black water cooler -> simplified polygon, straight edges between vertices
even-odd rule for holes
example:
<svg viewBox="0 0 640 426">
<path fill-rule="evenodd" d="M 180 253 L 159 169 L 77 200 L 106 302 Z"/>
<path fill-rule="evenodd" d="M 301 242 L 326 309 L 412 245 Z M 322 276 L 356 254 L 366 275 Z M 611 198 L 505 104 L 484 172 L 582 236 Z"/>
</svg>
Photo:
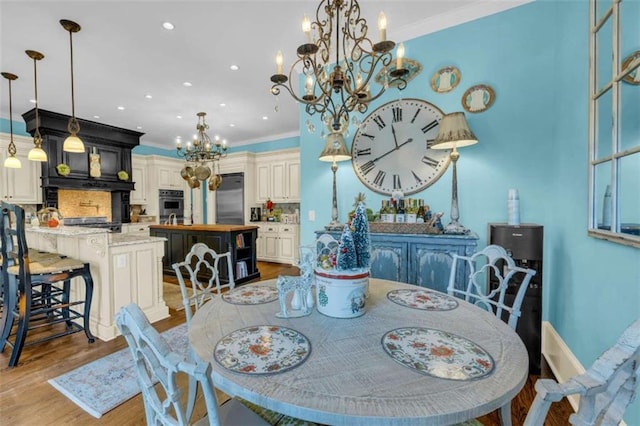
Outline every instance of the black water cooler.
<svg viewBox="0 0 640 426">
<path fill-rule="evenodd" d="M 543 250 L 543 226 L 532 224 L 511 225 L 503 224 L 488 224 L 488 244 L 495 244 L 503 247 L 519 267 L 532 269 L 537 272 L 531 279 L 521 307 L 522 314 L 518 322 L 516 331 L 526 346 L 529 356 L 529 366 L 531 374 L 540 374 L 541 360 L 541 334 L 542 300 Z M 516 274 L 512 280 L 513 285 L 508 289 L 505 297 L 507 303 L 511 303 L 520 282 L 522 282 L 523 274 Z M 498 283 L 496 278 L 489 276 L 489 289 L 497 287 Z"/>
</svg>

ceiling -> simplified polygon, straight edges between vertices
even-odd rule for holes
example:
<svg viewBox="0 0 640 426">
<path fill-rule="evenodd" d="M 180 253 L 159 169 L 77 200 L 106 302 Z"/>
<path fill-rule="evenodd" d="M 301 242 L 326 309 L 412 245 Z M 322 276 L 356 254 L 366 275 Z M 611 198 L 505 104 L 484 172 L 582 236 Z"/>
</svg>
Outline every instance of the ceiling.
<svg viewBox="0 0 640 426">
<path fill-rule="evenodd" d="M 20 121 L 22 113 L 33 108 L 34 90 L 33 61 L 23 52 L 29 49 L 41 52 L 46 57 L 37 63 L 39 108 L 66 114 L 71 113 L 69 34 L 59 24 L 59 19 L 70 19 L 81 25 L 83 30 L 73 35 L 75 107 L 76 117 L 146 133 L 141 139 L 142 144 L 171 149 L 178 135 L 188 141 L 195 132 L 198 111 L 206 111 L 210 136 L 219 135 L 231 146 L 276 139 L 299 134 L 298 108 L 293 99 L 284 93 L 277 97 L 270 94 L 270 77 L 275 71 L 275 52 L 282 50 L 287 68 L 298 45 L 305 42 L 299 24 L 304 13 L 314 16 L 319 0 L 254 1 L 206 1 L 202 0 L 156 1 L 145 0 L 129 1 L 108 0 L 56 1 L 0 0 L 0 71 L 14 73 L 20 78 L 12 83 L 13 120 Z M 466 0 L 387 0 L 361 0 L 361 11 L 371 27 L 370 38 L 377 39 L 377 13 L 384 10 L 388 21 L 388 38 L 398 42 L 518 5 L 524 1 Z M 2 79 L 0 86 L 0 117 L 9 118 L 7 80 Z M 175 29 L 169 32 L 161 26 L 164 21 L 173 22 Z M 183 82 L 192 82 L 192 87 L 184 87 Z M 236 71 L 229 69 L 234 64 L 240 68 Z"/>
</svg>

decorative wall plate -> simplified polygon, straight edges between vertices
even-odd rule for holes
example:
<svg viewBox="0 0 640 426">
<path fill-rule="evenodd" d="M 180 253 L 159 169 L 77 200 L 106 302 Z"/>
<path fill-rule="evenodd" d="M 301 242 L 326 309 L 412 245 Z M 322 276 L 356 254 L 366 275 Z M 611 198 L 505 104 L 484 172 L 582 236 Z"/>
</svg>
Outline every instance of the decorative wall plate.
<svg viewBox="0 0 640 426">
<path fill-rule="evenodd" d="M 422 71 L 422 65 L 418 62 L 412 59 L 404 58 L 403 61 L 403 67 L 408 70 L 408 74 L 403 78 L 407 83 L 410 81 Z M 384 68 L 375 75 L 374 80 L 379 84 L 384 85 L 385 72 Z M 396 64 L 395 59 L 387 68 L 387 74 L 389 74 L 395 70 L 396 70 Z M 389 87 L 397 87 L 400 82 L 397 81 L 389 85 Z"/>
<path fill-rule="evenodd" d="M 439 311 L 446 311 L 454 309 L 458 306 L 458 302 L 453 297 L 430 290 L 424 289 L 415 290 L 409 289 L 396 289 L 387 293 L 387 298 L 393 302 L 410 308 L 422 310 Z"/>
<path fill-rule="evenodd" d="M 387 332 L 382 339 L 382 344 L 385 351 L 397 362 L 420 373 L 435 377 L 461 381 L 477 379 L 490 374 L 494 368 L 494 362 L 491 356 L 483 349 L 472 341 L 448 332 L 433 329 L 417 327 L 404 327 Z"/>
<path fill-rule="evenodd" d="M 490 86 L 481 84 L 470 87 L 464 94 L 461 99 L 462 106 L 467 112 L 478 113 L 486 110 L 491 107 L 495 100 L 495 92 Z"/>
<path fill-rule="evenodd" d="M 625 76 L 623 79 L 625 82 L 636 85 L 640 85 L 640 67 L 637 67 L 635 70 Z M 622 70 L 626 69 L 633 62 L 640 59 L 640 49 L 631 54 L 623 61 L 622 66 Z"/>
<path fill-rule="evenodd" d="M 61 163 L 56 166 L 56 170 L 58 174 L 62 176 L 66 176 L 70 174 L 70 168 L 67 164 Z"/>
<path fill-rule="evenodd" d="M 254 305 L 266 303 L 274 301 L 278 299 L 278 293 L 276 287 L 264 285 L 257 285 L 255 286 L 243 287 L 237 288 L 229 292 L 223 294 L 222 297 L 227 303 L 242 305 Z"/>
<path fill-rule="evenodd" d="M 234 372 L 252 375 L 260 375 L 284 372 L 301 364 L 306 360 L 310 353 L 311 347 L 309 340 L 298 331 L 285 327 L 273 325 L 263 325 L 243 328 L 235 331 L 222 338 L 217 344 L 213 354 L 216 361 L 225 368 Z"/>
<path fill-rule="evenodd" d="M 437 93 L 446 93 L 454 89 L 459 83 L 461 79 L 461 75 L 459 70 L 453 66 L 447 66 L 436 71 L 431 78 L 431 88 Z"/>
</svg>

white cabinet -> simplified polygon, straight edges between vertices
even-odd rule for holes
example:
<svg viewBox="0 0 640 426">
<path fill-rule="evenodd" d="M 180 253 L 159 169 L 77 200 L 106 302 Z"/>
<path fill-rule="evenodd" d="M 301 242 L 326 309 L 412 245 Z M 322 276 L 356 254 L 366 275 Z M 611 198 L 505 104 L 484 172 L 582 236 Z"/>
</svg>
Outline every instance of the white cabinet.
<svg viewBox="0 0 640 426">
<path fill-rule="evenodd" d="M 299 150 L 294 151 L 280 152 L 262 156 L 256 166 L 256 200 L 260 205 L 269 199 L 274 202 L 280 202 L 291 203 L 300 202 L 300 167 Z"/>
<path fill-rule="evenodd" d="M 145 156 L 147 169 L 146 178 L 146 197 L 147 201 L 145 207 L 147 214 L 159 216 L 159 190 L 163 189 L 182 190 L 187 193 L 188 189 L 186 182 L 180 175 L 180 171 L 186 165 L 184 160 L 155 155 Z"/>
<path fill-rule="evenodd" d="M 17 169 L 7 168 L 4 167 L 4 161 L 8 156 L 7 148 L 9 144 L 10 136 L 3 134 L 0 138 L 0 192 L 2 200 L 10 203 L 31 204 L 38 204 L 42 203 L 41 176 L 41 165 L 42 163 L 28 160 L 28 152 L 33 146 L 31 139 L 27 138 L 14 136 L 14 140 L 17 150 L 16 157 L 21 161 L 21 168 Z"/>
<path fill-rule="evenodd" d="M 135 184 L 135 190 L 131 192 L 130 204 L 139 204 L 143 205 L 147 204 L 147 163 L 145 158 L 140 156 L 132 156 L 132 180 Z"/>
<path fill-rule="evenodd" d="M 158 184 L 161 189 L 184 189 L 184 180 L 180 174 L 181 168 L 185 165 L 184 162 L 176 165 L 164 165 L 158 167 Z"/>
<path fill-rule="evenodd" d="M 136 223 L 126 223 L 122 224 L 122 234 L 134 235 L 141 236 L 149 236 L 150 234 L 149 227 L 150 223 L 142 223 L 138 222 Z"/>
<path fill-rule="evenodd" d="M 272 262 L 293 264 L 298 256 L 299 236 L 299 225 L 269 223 L 269 224 L 259 224 L 257 243 L 257 254 L 258 260 Z"/>
</svg>

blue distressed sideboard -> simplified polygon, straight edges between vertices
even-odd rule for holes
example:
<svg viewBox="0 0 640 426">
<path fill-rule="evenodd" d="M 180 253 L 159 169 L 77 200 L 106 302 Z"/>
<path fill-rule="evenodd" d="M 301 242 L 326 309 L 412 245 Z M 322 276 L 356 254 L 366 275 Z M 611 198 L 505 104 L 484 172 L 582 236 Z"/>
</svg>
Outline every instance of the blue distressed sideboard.
<svg viewBox="0 0 640 426">
<path fill-rule="evenodd" d="M 371 233 L 371 277 L 408 283 L 440 291 L 445 293 L 448 284 L 453 254 L 469 256 L 477 251 L 478 235 L 472 232 L 467 235 Z M 456 283 L 463 286 L 469 273 L 468 268 L 462 264 L 457 273 Z M 341 232 L 323 231 L 316 231 L 316 235 L 327 233 L 331 235 L 336 239 L 340 238 Z"/>
</svg>

